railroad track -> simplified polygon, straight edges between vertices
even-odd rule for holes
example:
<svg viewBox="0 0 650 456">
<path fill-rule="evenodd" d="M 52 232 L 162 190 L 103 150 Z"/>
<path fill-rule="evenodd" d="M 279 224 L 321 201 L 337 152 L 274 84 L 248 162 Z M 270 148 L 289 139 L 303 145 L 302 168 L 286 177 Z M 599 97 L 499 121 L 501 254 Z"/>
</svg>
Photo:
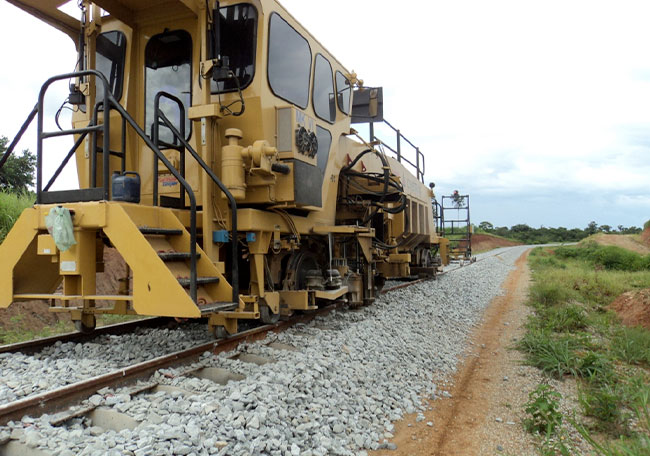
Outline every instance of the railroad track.
<svg viewBox="0 0 650 456">
<path fill-rule="evenodd" d="M 364 322 L 368 315 L 374 315 L 382 307 L 386 309 L 394 304 L 391 300 L 404 304 L 403 298 L 399 297 L 380 304 L 377 308 L 361 308 L 357 311 L 339 313 L 335 316 L 289 332 L 289 335 L 278 335 L 281 342 L 295 346 L 294 350 L 304 353 L 296 355 L 286 353 L 281 355 L 275 349 L 292 350 L 293 346 L 275 347 L 270 345 L 246 344 L 237 351 L 225 357 L 208 356 L 206 352 L 211 353 L 231 352 L 242 343 L 257 341 L 265 338 L 270 331 L 280 332 L 290 327 L 304 323 L 333 310 L 337 306 L 331 306 L 310 315 L 303 315 L 290 321 L 283 321 L 276 325 L 268 325 L 243 332 L 227 339 L 198 344 L 186 350 L 180 350 L 170 354 L 122 368 L 108 373 L 0 406 L 0 426 L 12 421 L 16 423 L 4 428 L 0 428 L 0 453 L 10 455 L 23 455 L 31 439 L 19 433 L 29 434 L 31 429 L 37 429 L 45 425 L 61 428 L 63 433 L 84 429 L 84 439 L 91 439 L 87 436 L 91 423 L 95 427 L 118 432 L 131 426 L 148 429 L 149 415 L 143 418 L 131 409 L 125 414 L 122 407 L 137 403 L 139 407 L 151 401 L 161 400 L 168 401 L 173 395 L 184 394 L 202 394 L 201 404 L 209 404 L 212 396 L 210 384 L 214 382 L 224 384 L 230 379 L 239 380 L 251 375 L 255 376 L 243 382 L 222 387 L 219 391 L 226 391 L 226 397 L 243 389 L 242 395 L 253 384 L 257 387 L 262 368 L 246 363 L 260 364 L 279 361 L 283 363 L 297 355 L 305 364 L 304 368 L 309 371 L 324 361 L 311 358 L 311 349 L 304 352 L 304 338 L 315 338 L 321 346 L 335 349 L 331 356 L 335 358 L 342 356 L 346 358 L 355 354 L 347 349 L 360 350 L 360 346 L 355 346 L 346 341 L 344 345 L 330 345 L 333 336 L 339 328 L 338 322 Z M 429 318 L 420 319 L 425 326 L 442 316 L 442 322 L 458 329 L 457 323 L 450 322 L 448 310 L 433 310 Z M 245 454 L 240 451 L 229 452 L 237 443 L 237 438 L 233 439 L 233 435 L 226 433 L 224 439 L 228 441 L 228 454 Z M 373 441 L 367 440 L 357 440 L 349 448 L 369 448 L 368 443 L 378 442 L 379 437 L 372 437 Z M 381 337 L 373 342 L 361 342 L 377 348 L 383 354 L 388 346 L 381 348 L 384 341 Z M 326 433 L 329 425 L 333 436 L 338 434 L 337 423 L 328 421 L 325 425 Z M 416 280 L 396 287 L 386 288 L 386 292 L 420 283 L 424 280 Z M 454 287 L 450 280 L 440 282 L 443 291 Z M 427 347 L 420 338 L 408 343 L 420 347 Z M 428 329 L 412 332 L 425 338 Z M 459 346 L 456 342 L 441 347 L 445 350 Z M 357 429 L 349 430 L 352 425 L 348 422 L 345 433 L 360 431 Z M 381 324 L 370 333 L 382 334 Z M 458 310 L 458 305 L 450 303 L 448 309 Z M 410 324 L 401 328 L 397 333 L 409 330 Z M 230 358 L 237 358 L 240 362 L 225 363 Z M 202 379 L 198 388 L 192 387 L 198 379 Z M 330 364 L 329 368 L 339 369 L 338 364 Z M 433 359 L 430 354 L 417 359 Z M 397 344 L 403 342 L 401 335 L 396 338 Z M 445 275 L 458 270 L 464 267 L 446 271 Z M 182 419 L 185 423 L 188 415 L 181 413 Z M 500 261 L 495 261 L 489 270 L 497 266 Z M 115 403 L 115 397 L 127 402 Z M 472 311 L 467 314 L 474 318 L 476 311 Z M 248 423 L 244 430 L 249 438 Z M 391 328 L 396 323 L 390 316 Z M 352 329 L 354 338 L 359 329 Z M 19 423 L 24 416 L 32 417 Z M 385 316 L 376 321 L 387 321 Z M 439 326 L 433 325 L 434 330 L 438 331 Z M 391 375 L 401 375 L 402 370 Z M 390 421 L 399 419 L 392 415 Z M 404 390 L 404 384 L 396 391 Z M 183 393 L 179 392 L 178 387 L 186 391 Z M 131 399 L 120 399 L 128 395 Z M 58 450 L 52 450 L 53 454 L 58 454 Z M 457 331 L 453 331 L 452 335 L 458 335 Z M 440 353 L 436 347 L 436 357 Z M 217 435 L 224 436 L 222 430 Z M 476 261 L 480 264 L 485 258 Z M 458 302 L 467 302 L 464 298 Z M 138 445 L 138 449 L 147 448 Z M 111 425 L 110 421 L 119 423 Z M 360 328 L 366 325 L 359 323 Z M 215 442 L 220 445 L 226 442 Z"/>
<path fill-rule="evenodd" d="M 383 294 L 396 290 L 414 285 L 418 283 L 426 282 L 431 280 L 435 280 L 436 277 L 442 276 L 459 270 L 463 268 L 485 260 L 492 257 L 498 256 L 511 247 L 499 248 L 494 252 L 486 252 L 481 254 L 481 257 L 474 257 L 472 261 L 466 262 L 462 262 L 455 268 L 445 270 L 439 273 L 434 277 L 421 278 L 415 279 L 386 288 L 385 288 L 380 292 Z"/>
<path fill-rule="evenodd" d="M 64 386 L 51 391 L 44 392 L 0 406 L 0 426 L 6 425 L 9 421 L 18 420 L 24 416 L 38 416 L 48 413 L 54 413 L 66 408 L 71 404 L 84 399 L 106 387 L 112 388 L 134 384 L 138 381 L 149 377 L 157 370 L 191 363 L 206 351 L 216 354 L 233 350 L 240 344 L 264 339 L 269 332 L 278 332 L 295 325 L 308 322 L 339 307 L 338 305 L 331 305 L 309 314 L 295 316 L 290 320 L 263 326 L 241 332 L 228 338 L 197 345 L 188 349 L 175 352 Z M 34 350 L 45 343 L 60 340 L 55 337 L 35 341 L 31 343 L 9 345 L 15 351 Z M 55 419 L 56 423 L 84 414 L 90 413 L 94 408 L 89 408 L 70 412 L 70 416 L 65 414 Z M 64 335 L 64 340 L 68 341 L 76 334 Z M 89 340 L 84 337 L 78 339 L 73 337 L 74 341 Z M 118 329 L 126 331 L 126 327 L 122 326 Z M 157 385 L 146 387 L 150 390 Z M 4 353 L 13 351 L 4 349 Z M 134 329 L 134 325 L 128 327 Z"/>
<path fill-rule="evenodd" d="M 58 342 L 86 342 L 94 339 L 102 335 L 119 335 L 127 333 L 139 328 L 155 328 L 164 326 L 169 324 L 174 321 L 164 317 L 153 317 L 141 319 L 99 327 L 92 332 L 87 334 L 79 332 L 73 332 L 6 345 L 0 345 L 0 354 L 5 353 L 20 353 L 30 354 L 52 345 Z"/>
<path fill-rule="evenodd" d="M 239 344 L 264 339 L 269 332 L 278 332 L 297 324 L 308 322 L 317 316 L 330 312 L 338 306 L 334 305 L 309 315 L 304 315 L 273 325 L 267 325 L 248 330 L 229 338 L 202 344 L 153 359 L 126 367 L 101 375 L 9 403 L 0 406 L 0 425 L 4 425 L 13 420 L 18 420 L 25 416 L 36 417 L 45 414 L 53 414 L 49 422 L 55 427 L 72 419 L 93 414 L 99 405 L 92 404 L 70 407 L 70 404 L 77 404 L 105 388 L 113 389 L 130 385 L 130 394 L 135 395 L 156 390 L 163 385 L 150 381 L 152 373 L 164 369 L 181 366 L 186 366 L 198 360 L 203 353 L 208 352 L 217 354 L 234 350 Z M 0 353 L 15 351 L 32 352 L 57 340 L 57 338 L 49 338 L 29 343 L 0 347 Z M 163 324 L 157 319 L 134 321 L 126 325 L 114 325 L 100 330 L 108 334 L 117 334 L 126 332 L 141 323 L 153 326 Z M 410 286 L 431 279 L 420 279 L 385 289 L 383 293 Z M 89 341 L 89 335 L 70 334 L 63 337 L 68 341 Z M 197 368 L 184 370 L 182 375 L 196 375 Z M 447 274 L 473 263 L 441 273 Z M 146 383 L 135 386 L 137 382 L 147 379 Z M 488 256 L 476 261 L 484 261 Z M 0 441 L 0 445 L 7 442 Z"/>
</svg>

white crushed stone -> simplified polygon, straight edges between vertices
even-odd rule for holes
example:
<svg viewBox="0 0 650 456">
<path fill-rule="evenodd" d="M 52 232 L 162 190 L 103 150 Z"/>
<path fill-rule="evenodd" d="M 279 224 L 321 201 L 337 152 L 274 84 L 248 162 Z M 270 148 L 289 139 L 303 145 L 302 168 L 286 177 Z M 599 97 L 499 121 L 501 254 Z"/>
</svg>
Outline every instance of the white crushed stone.
<svg viewBox="0 0 650 456">
<path fill-rule="evenodd" d="M 120 335 L 103 335 L 85 343 L 59 342 L 34 354 L 10 353 L 0 354 L 0 405 L 70 384 L 140 362 L 194 346 L 212 340 L 204 324 L 189 324 L 176 329 L 158 328 L 140 328 L 131 333 Z"/>
</svg>

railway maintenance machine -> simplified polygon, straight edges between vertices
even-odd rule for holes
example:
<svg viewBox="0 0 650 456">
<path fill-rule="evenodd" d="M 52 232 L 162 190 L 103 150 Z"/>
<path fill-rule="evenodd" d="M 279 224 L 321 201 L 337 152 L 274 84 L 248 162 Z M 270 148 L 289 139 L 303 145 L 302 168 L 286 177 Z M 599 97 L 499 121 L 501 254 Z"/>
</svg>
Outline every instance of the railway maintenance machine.
<svg viewBox="0 0 650 456">
<path fill-rule="evenodd" d="M 239 320 L 261 319 L 265 323 L 333 301 L 362 305 L 371 303 L 384 280 L 434 272 L 441 260 L 431 252 L 445 252 L 447 241 L 437 235 L 430 204 L 434 191 L 424 184 L 424 155 L 408 143 L 398 130 L 391 154 L 374 135 L 363 141 L 350 123 L 383 123 L 382 89 L 365 87 L 275 0 L 226 1 L 184 0 L 78 0 L 79 20 L 60 11 L 62 0 L 8 0 L 13 4 L 71 37 L 79 50 L 75 71 L 50 78 L 43 85 L 34 109 L 5 155 L 11 154 L 26 127 L 35 119 L 37 124 L 36 205 L 25 210 L 0 247 L 0 309 L 20 300 L 47 299 L 53 312 L 69 312 L 79 331 L 93 331 L 97 314 L 131 314 L 205 319 L 217 337 L 237 332 Z M 74 111 L 69 129 L 44 131 L 44 97 L 54 84 L 69 85 L 67 102 Z M 112 294 L 97 294 L 96 274 L 103 270 L 103 249 L 114 247 L 129 266 L 122 289 Z M 69 134 L 75 144 L 53 174 L 45 176 L 43 163 L 48 160 L 48 139 Z M 52 185 L 70 160 L 75 160 L 79 182 L 56 185 L 69 190 L 52 190 Z"/>
</svg>

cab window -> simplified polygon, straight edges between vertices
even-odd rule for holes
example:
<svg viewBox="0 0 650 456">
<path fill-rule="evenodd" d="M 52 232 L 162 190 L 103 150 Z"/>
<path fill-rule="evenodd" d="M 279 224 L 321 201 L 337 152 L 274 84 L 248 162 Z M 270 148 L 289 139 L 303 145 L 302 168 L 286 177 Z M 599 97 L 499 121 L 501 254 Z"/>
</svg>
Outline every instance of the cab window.
<svg viewBox="0 0 650 456">
<path fill-rule="evenodd" d="M 271 89 L 275 95 L 304 109 L 308 106 L 312 56 L 308 41 L 302 36 L 277 13 L 273 13 L 270 18 L 269 29 L 268 78 Z"/>
<path fill-rule="evenodd" d="M 185 130 L 187 140 L 191 135 L 191 124 L 187 115 L 191 102 L 191 68 L 192 42 L 190 34 L 183 30 L 177 30 L 155 35 L 149 41 L 145 49 L 145 99 L 146 103 L 145 120 L 145 126 L 148 134 L 153 135 L 154 113 L 154 100 L 157 93 L 163 91 L 175 96 L 182 101 L 185 109 Z M 180 132 L 179 115 L 179 110 L 177 105 L 165 98 L 160 99 L 160 109 Z M 174 143 L 174 137 L 170 130 L 160 126 L 160 140 L 169 143 Z"/>
<path fill-rule="evenodd" d="M 122 95 L 124 72 L 126 45 L 126 37 L 121 31 L 110 31 L 98 35 L 96 41 L 95 68 L 105 76 L 109 84 L 110 90 L 114 97 L 119 101 Z"/>
<path fill-rule="evenodd" d="M 336 71 L 336 79 L 337 101 L 339 109 L 345 114 L 349 115 L 350 111 L 350 107 L 351 93 L 352 93 L 350 81 L 339 71 Z"/>
<path fill-rule="evenodd" d="M 221 54 L 227 67 L 231 70 L 238 81 L 231 79 L 211 82 L 212 94 L 237 90 L 237 81 L 241 89 L 248 86 L 254 78 L 257 35 L 257 11 L 252 5 L 242 4 L 220 7 L 220 30 Z"/>
<path fill-rule="evenodd" d="M 316 116 L 333 124 L 336 117 L 336 107 L 334 93 L 334 87 L 332 69 L 330 62 L 321 54 L 316 54 L 314 75 L 313 98 L 313 106 Z"/>
</svg>

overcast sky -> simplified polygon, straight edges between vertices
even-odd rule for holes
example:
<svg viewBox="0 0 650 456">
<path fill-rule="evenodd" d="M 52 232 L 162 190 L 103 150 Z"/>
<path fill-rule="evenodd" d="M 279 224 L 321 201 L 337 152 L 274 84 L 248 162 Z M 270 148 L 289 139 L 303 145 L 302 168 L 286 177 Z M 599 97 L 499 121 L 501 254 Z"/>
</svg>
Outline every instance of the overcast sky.
<svg viewBox="0 0 650 456">
<path fill-rule="evenodd" d="M 336 0 L 325 2 L 282 0 L 283 5 L 319 39 L 348 69 L 355 70 L 367 85 L 384 87 L 384 116 L 416 144 L 426 155 L 426 182 L 435 181 L 438 195 L 459 191 L 471 195 L 472 220 L 476 223 L 486 220 L 498 226 L 526 223 L 532 226 L 585 227 L 592 219 L 600 224 L 639 226 L 650 217 L 650 1 L 502 0 L 432 1 Z M 0 77 L 0 135 L 12 137 L 35 103 L 39 86 L 51 75 L 72 71 L 76 59 L 72 40 L 3 1 L 0 5 L 0 54 L 4 65 Z M 66 93 L 64 84 L 51 98 L 47 108 L 54 113 Z M 28 134 L 21 146 L 36 150 L 34 134 Z"/>
</svg>

